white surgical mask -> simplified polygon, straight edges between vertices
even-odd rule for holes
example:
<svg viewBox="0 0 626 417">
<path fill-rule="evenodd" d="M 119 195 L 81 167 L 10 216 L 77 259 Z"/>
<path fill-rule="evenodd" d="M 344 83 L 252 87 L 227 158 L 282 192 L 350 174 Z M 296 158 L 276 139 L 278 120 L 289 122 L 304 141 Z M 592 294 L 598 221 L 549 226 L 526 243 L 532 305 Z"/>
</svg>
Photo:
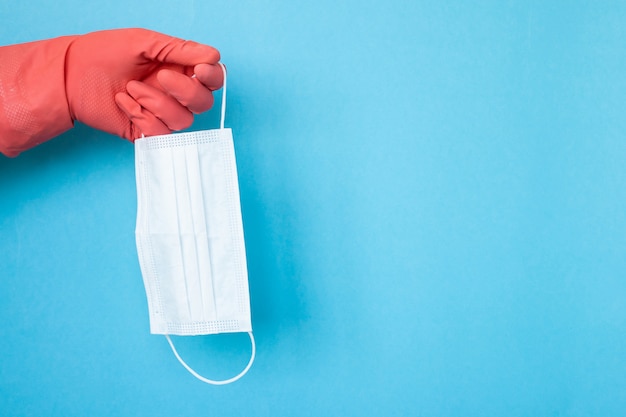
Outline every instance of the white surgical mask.
<svg viewBox="0 0 626 417">
<path fill-rule="evenodd" d="M 138 205 L 136 239 L 140 264 L 148 301 L 151 334 L 164 334 L 176 357 L 185 368 L 200 380 L 212 384 L 227 384 L 238 379 L 248 371 L 254 361 L 255 345 L 252 333 L 246 259 L 232 131 L 224 127 L 226 88 L 226 72 L 223 66 L 224 80 L 220 129 L 147 137 L 135 140 Z M 202 335 L 228 332 L 248 332 L 252 345 L 252 353 L 249 363 L 239 375 L 225 381 L 215 381 L 200 376 L 183 361 L 168 335 Z"/>
</svg>

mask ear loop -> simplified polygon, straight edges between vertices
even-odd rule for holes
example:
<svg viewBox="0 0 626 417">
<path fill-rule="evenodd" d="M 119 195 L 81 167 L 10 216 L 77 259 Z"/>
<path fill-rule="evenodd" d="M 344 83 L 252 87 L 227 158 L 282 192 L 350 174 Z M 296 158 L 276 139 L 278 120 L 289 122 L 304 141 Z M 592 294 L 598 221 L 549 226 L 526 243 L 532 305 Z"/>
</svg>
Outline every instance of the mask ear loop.
<svg viewBox="0 0 626 417">
<path fill-rule="evenodd" d="M 174 354 L 183 367 L 184 367 L 195 377 L 201 381 L 213 385 L 224 385 L 229 384 L 238 380 L 242 377 L 248 372 L 252 365 L 254 361 L 256 353 L 256 349 L 255 340 L 252 332 L 247 332 L 250 338 L 252 349 L 251 356 L 249 361 L 245 368 L 236 376 L 226 380 L 214 380 L 208 379 L 200 375 L 195 371 L 181 358 L 169 336 L 170 335 L 165 335 L 166 338 Z"/>
<path fill-rule="evenodd" d="M 223 73 L 223 82 L 222 93 L 221 114 L 220 129 L 224 129 L 224 125 L 226 106 L 226 101 L 227 79 L 227 73 L 225 65 L 222 62 L 217 63 L 221 66 Z"/>
<path fill-rule="evenodd" d="M 252 349 L 250 360 L 244 369 L 236 376 L 226 380 L 213 380 L 203 377 L 191 368 L 179 355 L 170 337 L 166 334 L 165 336 L 175 356 L 182 366 L 195 377 L 201 381 L 213 385 L 225 385 L 237 381 L 247 373 L 251 367 L 255 359 L 256 353 L 256 349 L 255 340 L 252 332 L 247 332 L 250 338 Z M 217 64 L 221 66 L 224 75 L 223 79 L 221 113 L 220 129 L 224 129 L 224 125 L 226 105 L 226 98 L 227 76 L 225 67 L 221 62 Z"/>
<path fill-rule="evenodd" d="M 222 100 L 221 105 L 221 110 L 220 129 L 224 129 L 224 125 L 226 106 L 226 101 L 227 79 L 227 73 L 225 65 L 221 62 L 218 62 L 218 64 L 222 68 L 223 74 Z M 196 74 L 193 74 L 191 78 L 196 78 Z"/>
</svg>

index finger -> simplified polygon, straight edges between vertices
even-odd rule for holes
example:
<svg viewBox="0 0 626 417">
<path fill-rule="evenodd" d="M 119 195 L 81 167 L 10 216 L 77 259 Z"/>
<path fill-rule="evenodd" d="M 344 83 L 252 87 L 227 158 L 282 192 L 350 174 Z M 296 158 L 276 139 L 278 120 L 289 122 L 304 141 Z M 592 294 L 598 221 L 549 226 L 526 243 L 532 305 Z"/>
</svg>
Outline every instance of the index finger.
<svg viewBox="0 0 626 417">
<path fill-rule="evenodd" d="M 203 63 L 210 64 L 216 64 L 220 59 L 220 55 L 218 50 L 208 45 L 173 37 L 153 31 L 146 31 L 147 43 L 145 50 L 145 56 L 149 59 L 164 63 L 176 64 L 186 66 L 192 66 Z"/>
</svg>

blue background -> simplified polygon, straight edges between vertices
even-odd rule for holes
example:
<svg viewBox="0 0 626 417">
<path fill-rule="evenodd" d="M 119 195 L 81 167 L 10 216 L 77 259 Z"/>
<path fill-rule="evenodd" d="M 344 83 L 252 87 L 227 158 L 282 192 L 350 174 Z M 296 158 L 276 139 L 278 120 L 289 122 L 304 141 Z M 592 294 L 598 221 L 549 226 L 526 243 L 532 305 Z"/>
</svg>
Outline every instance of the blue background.
<svg viewBox="0 0 626 417">
<path fill-rule="evenodd" d="M 618 2 L 466 1 L 437 2 L 415 1 L 109 1 L 0 2 L 0 43 L 7 44 L 109 28 L 139 26 L 215 45 L 230 69 L 227 125 L 234 130 L 248 258 L 253 324 L 259 350 L 256 362 L 247 377 L 227 387 L 210 387 L 194 379 L 177 363 L 163 337 L 150 335 L 146 300 L 134 243 L 136 205 L 133 146 L 127 142 L 81 126 L 14 159 L 0 158 L 0 412 L 7 416 L 212 416 L 222 415 L 617 416 L 626 410 L 626 81 L 626 4 Z M 217 378 L 232 376 L 246 363 L 250 350 L 246 334 L 177 339 L 182 355 L 200 372 Z M 193 130 L 218 127 L 218 108 L 197 118 Z"/>
</svg>

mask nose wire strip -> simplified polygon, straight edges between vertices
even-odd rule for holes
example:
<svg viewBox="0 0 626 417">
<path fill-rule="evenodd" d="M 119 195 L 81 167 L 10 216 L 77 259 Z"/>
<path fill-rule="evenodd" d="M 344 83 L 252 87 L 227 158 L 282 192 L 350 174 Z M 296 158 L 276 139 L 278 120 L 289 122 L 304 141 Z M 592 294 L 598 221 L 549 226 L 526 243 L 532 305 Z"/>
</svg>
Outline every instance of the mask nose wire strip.
<svg viewBox="0 0 626 417">
<path fill-rule="evenodd" d="M 251 356 L 249 361 L 246 367 L 236 376 L 226 380 L 211 380 L 204 377 L 200 375 L 195 371 L 181 358 L 169 336 L 170 335 L 165 335 L 166 338 L 173 352 L 177 359 L 181 364 L 184 367 L 195 377 L 201 381 L 213 385 L 224 385 L 229 384 L 238 380 L 242 377 L 248 372 L 252 365 L 254 361 L 256 353 L 256 347 L 254 337 L 252 332 L 247 332 L 250 338 L 252 349 Z"/>
</svg>

